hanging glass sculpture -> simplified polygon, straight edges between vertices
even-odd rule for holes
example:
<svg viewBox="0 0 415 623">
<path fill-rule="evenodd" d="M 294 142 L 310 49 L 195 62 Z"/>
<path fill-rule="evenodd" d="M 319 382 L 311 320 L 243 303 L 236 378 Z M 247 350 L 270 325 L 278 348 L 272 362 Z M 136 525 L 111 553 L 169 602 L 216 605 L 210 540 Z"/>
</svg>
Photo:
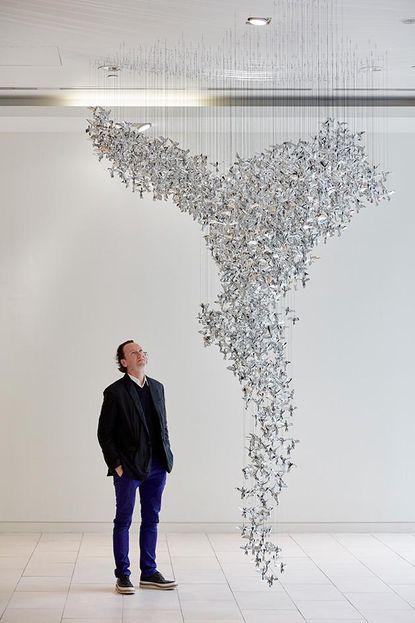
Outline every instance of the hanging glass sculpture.
<svg viewBox="0 0 415 623">
<path fill-rule="evenodd" d="M 228 368 L 239 380 L 246 405 L 250 404 L 256 432 L 249 435 L 248 464 L 242 468 L 244 484 L 238 488 L 242 501 L 241 535 L 245 542 L 242 550 L 251 555 L 260 574 L 271 586 L 285 566 L 279 559 L 280 547 L 271 540 L 270 516 L 286 483 L 284 478 L 294 465 L 293 454 L 297 441 L 291 434 L 294 392 L 287 369 L 285 328 L 295 324 L 298 318 L 290 306 L 278 314 L 277 303 L 297 284 L 306 285 L 314 247 L 331 236 L 340 235 L 352 218 L 367 202 L 376 204 L 390 196 L 385 184 L 387 174 L 368 162 L 362 142 L 362 132 L 352 133 L 346 123 L 327 118 L 313 139 L 277 144 L 249 158 L 238 158 L 226 173 L 220 173 L 205 155 L 193 155 L 168 138 L 144 136 L 135 125 L 124 121 L 114 123 L 107 109 L 95 108 L 87 130 L 99 159 L 105 158 L 110 162 L 109 174 L 118 176 L 127 187 L 140 194 L 151 192 L 155 200 L 172 199 L 182 211 L 187 212 L 202 225 L 206 242 L 219 271 L 221 290 L 214 305 L 202 303 L 199 315 L 205 345 L 216 344 L 230 364 Z"/>
</svg>

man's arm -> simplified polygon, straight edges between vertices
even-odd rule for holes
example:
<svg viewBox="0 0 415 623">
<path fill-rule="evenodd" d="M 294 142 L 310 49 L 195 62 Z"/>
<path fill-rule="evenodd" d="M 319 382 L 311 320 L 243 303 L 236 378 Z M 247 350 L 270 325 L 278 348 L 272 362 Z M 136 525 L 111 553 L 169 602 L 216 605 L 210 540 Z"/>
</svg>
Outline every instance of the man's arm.
<svg viewBox="0 0 415 623">
<path fill-rule="evenodd" d="M 104 400 L 102 406 L 98 424 L 97 437 L 103 453 L 106 464 L 112 470 L 116 470 L 120 476 L 122 473 L 122 467 L 120 474 L 117 468 L 121 466 L 121 462 L 119 458 L 119 453 L 114 440 L 113 431 L 115 430 L 116 422 L 116 407 L 113 396 L 111 394 L 108 389 L 104 391 Z"/>
</svg>

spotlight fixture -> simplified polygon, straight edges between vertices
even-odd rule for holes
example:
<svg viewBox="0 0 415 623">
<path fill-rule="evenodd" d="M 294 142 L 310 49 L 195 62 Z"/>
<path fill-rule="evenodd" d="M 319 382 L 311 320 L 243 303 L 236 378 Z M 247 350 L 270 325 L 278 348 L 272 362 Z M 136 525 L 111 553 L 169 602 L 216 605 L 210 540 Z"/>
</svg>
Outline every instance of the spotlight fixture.
<svg viewBox="0 0 415 623">
<path fill-rule="evenodd" d="M 247 24 L 257 26 L 262 26 L 269 25 L 271 21 L 271 17 L 248 17 L 246 23 Z"/>
<path fill-rule="evenodd" d="M 135 127 L 136 131 L 141 133 L 146 131 L 147 130 L 152 127 L 152 124 L 150 122 L 146 122 L 144 123 L 132 123 L 131 125 Z"/>
<path fill-rule="evenodd" d="M 408 18 L 404 19 L 401 19 L 402 23 L 407 24 L 415 24 L 415 18 Z"/>
</svg>

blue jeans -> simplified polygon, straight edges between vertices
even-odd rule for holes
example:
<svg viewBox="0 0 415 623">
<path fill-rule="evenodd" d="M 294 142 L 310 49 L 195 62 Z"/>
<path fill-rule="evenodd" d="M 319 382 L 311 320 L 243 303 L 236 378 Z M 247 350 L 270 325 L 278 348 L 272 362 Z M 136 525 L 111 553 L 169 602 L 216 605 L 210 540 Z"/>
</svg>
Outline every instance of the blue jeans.
<svg viewBox="0 0 415 623">
<path fill-rule="evenodd" d="M 150 576 L 157 570 L 156 561 L 157 525 L 159 521 L 159 514 L 161 507 L 161 499 L 163 490 L 166 483 L 167 473 L 164 467 L 158 461 L 152 460 L 149 476 L 142 481 L 129 478 L 124 473 L 120 478 L 116 473 L 113 477 L 116 500 L 116 516 L 114 520 L 113 537 L 113 549 L 116 568 L 114 572 L 116 577 L 123 575 L 130 576 L 129 545 L 129 530 L 132 520 L 136 497 L 136 491 L 139 487 L 141 510 L 141 520 L 139 540 L 140 552 L 140 567 L 142 576 Z"/>
</svg>

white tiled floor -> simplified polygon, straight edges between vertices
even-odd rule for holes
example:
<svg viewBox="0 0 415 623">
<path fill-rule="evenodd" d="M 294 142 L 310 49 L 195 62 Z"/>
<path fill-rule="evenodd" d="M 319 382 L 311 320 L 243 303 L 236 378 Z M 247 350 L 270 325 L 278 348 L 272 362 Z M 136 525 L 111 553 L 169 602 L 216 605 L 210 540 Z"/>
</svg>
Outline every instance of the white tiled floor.
<svg viewBox="0 0 415 623">
<path fill-rule="evenodd" d="M 280 535 L 275 539 L 283 549 L 281 560 L 286 561 L 286 570 L 279 581 L 271 588 L 261 580 L 253 565 L 239 548 L 241 541 L 238 534 L 199 533 L 177 533 L 159 534 L 157 566 L 166 577 L 175 577 L 179 584 L 178 590 L 164 592 L 139 589 L 131 596 L 121 596 L 114 591 L 114 584 L 111 534 L 0 534 L 0 623 L 251 623 L 355 623 L 363 620 L 367 623 L 415 623 L 415 534 L 332 534 L 298 533 Z M 130 542 L 133 580 L 139 581 L 137 534 L 132 532 Z"/>
</svg>

